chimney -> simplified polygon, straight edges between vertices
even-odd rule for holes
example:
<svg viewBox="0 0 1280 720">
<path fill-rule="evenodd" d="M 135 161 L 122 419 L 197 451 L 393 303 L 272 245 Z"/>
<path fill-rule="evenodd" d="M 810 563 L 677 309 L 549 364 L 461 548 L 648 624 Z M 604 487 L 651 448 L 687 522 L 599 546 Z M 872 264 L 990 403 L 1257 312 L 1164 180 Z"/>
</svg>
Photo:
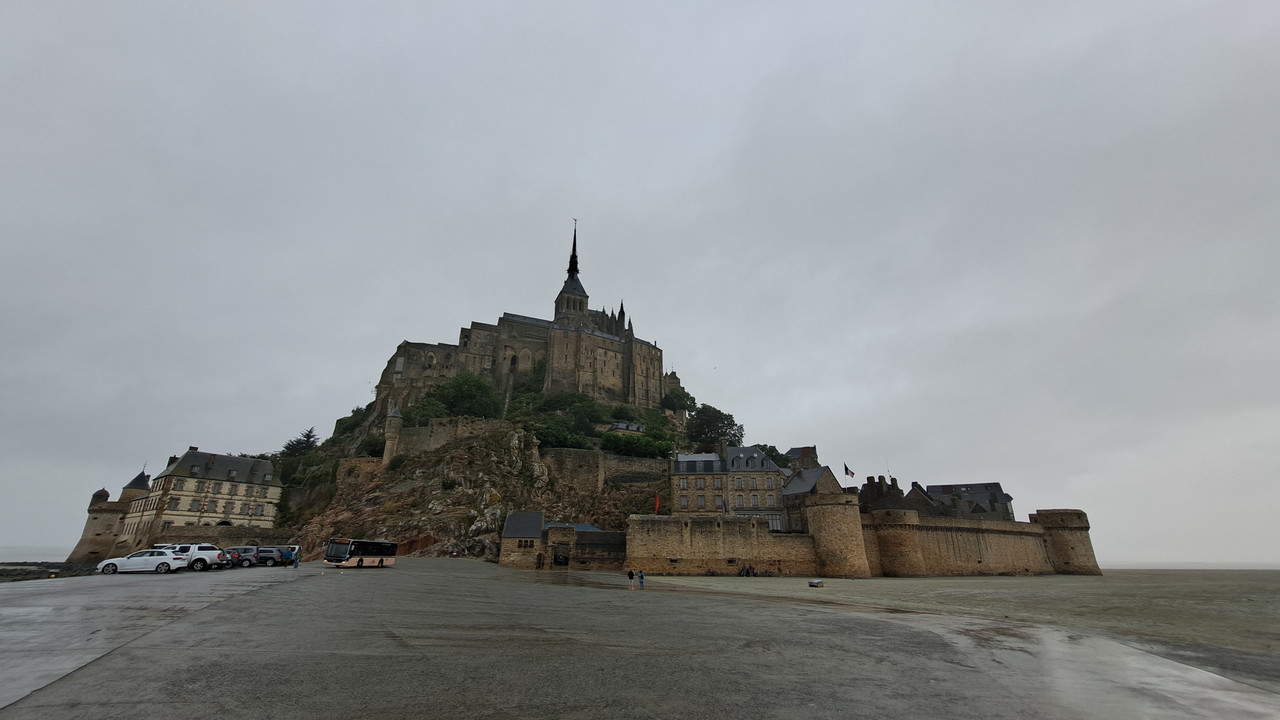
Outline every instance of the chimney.
<svg viewBox="0 0 1280 720">
<path fill-rule="evenodd" d="M 196 452 L 198 451 L 198 447 L 196 446 L 189 446 L 189 448 L 188 452 Z"/>
</svg>

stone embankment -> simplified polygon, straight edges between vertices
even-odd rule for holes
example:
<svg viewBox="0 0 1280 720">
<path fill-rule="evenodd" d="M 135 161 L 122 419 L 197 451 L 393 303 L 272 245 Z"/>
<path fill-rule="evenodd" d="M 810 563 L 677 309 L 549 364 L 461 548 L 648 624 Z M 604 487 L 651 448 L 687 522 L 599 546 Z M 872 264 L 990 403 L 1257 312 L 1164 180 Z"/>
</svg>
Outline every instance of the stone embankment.
<svg viewBox="0 0 1280 720">
<path fill-rule="evenodd" d="M 7 562 L 0 565 L 0 582 L 7 582 L 28 580 L 45 579 L 56 577 L 72 577 L 93 574 L 96 570 L 93 564 L 70 563 L 60 562 Z"/>
</svg>

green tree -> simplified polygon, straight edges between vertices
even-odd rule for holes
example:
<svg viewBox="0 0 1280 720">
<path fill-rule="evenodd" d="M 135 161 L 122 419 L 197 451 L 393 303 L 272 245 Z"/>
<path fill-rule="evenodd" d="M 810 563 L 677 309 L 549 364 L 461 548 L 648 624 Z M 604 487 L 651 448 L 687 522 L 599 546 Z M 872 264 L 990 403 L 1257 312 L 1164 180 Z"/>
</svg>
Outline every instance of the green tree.
<svg viewBox="0 0 1280 720">
<path fill-rule="evenodd" d="M 433 389 L 427 395 L 442 404 L 450 415 L 495 418 L 501 416 L 501 401 L 487 381 L 479 376 L 468 372 L 461 372 Z"/>
<path fill-rule="evenodd" d="M 299 457 L 307 455 L 317 448 L 319 444 L 319 440 L 314 426 L 302 432 L 298 437 L 296 437 L 286 442 L 281 453 L 281 457 Z"/>
<path fill-rule="evenodd" d="M 730 446 L 741 446 L 744 436 L 744 427 L 736 422 L 733 416 L 707 404 L 701 404 L 691 415 L 686 426 L 686 432 L 690 442 L 701 445 L 722 442 Z"/>
<path fill-rule="evenodd" d="M 692 412 L 696 410 L 697 406 L 695 398 L 689 393 L 681 388 L 676 388 L 665 394 L 661 401 L 661 406 L 666 409 L 674 411 L 681 411 Z"/>
</svg>

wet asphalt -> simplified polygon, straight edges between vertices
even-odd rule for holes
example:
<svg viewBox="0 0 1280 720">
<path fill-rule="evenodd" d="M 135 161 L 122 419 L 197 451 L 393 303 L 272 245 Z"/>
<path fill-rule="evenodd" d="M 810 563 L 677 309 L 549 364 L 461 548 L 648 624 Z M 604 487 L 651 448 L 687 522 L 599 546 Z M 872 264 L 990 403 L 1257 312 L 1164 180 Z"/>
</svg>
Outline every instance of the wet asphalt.
<svg viewBox="0 0 1280 720">
<path fill-rule="evenodd" d="M 308 562 L 299 569 L 261 568 L 165 575 L 99 576 L 0 584 L 0 720 L 74 718 L 273 718 L 789 718 L 1280 718 L 1280 696 L 1086 632 L 939 614 L 868 611 L 793 600 L 691 590 L 650 577 L 646 591 L 628 591 L 625 576 L 599 573 L 552 574 L 513 570 L 471 560 L 401 558 L 396 568 L 337 571 Z"/>
</svg>

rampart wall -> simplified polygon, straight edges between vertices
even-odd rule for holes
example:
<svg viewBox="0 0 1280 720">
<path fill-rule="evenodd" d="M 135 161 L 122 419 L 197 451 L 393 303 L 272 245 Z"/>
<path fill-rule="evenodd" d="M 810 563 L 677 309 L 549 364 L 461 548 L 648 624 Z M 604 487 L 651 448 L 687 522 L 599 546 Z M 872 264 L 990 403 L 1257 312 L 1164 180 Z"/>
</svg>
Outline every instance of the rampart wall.
<svg viewBox="0 0 1280 720">
<path fill-rule="evenodd" d="M 606 484 L 625 484 L 666 481 L 670 463 L 666 459 L 643 458 L 608 454 L 598 450 L 562 448 L 549 448 L 540 451 L 540 460 L 548 467 L 548 476 L 559 482 L 567 483 L 583 492 L 599 492 Z"/>
<path fill-rule="evenodd" d="M 861 566 L 863 552 L 869 575 L 903 577 L 981 575 L 1099 574 L 1089 541 L 1087 519 L 1080 510 L 1039 511 L 1039 523 L 918 517 L 916 511 L 894 510 L 861 514 L 861 548 L 853 536 L 842 529 L 838 535 L 849 538 L 848 561 L 844 569 L 832 561 L 830 537 L 823 536 L 825 560 L 819 558 L 819 545 L 813 534 L 769 533 L 767 524 L 746 517 L 704 516 L 631 516 L 628 520 L 626 567 L 657 575 L 735 574 L 742 565 L 754 565 L 758 570 L 784 576 L 825 575 L 856 578 L 867 574 L 849 570 Z"/>
<path fill-rule="evenodd" d="M 481 435 L 495 431 L 512 431 L 515 425 L 505 420 L 467 417 L 432 418 L 425 427 L 404 427 L 399 429 L 399 437 L 395 450 L 396 454 L 410 456 L 432 451 L 458 440 Z"/>
<path fill-rule="evenodd" d="M 163 532 L 155 542 L 168 544 L 204 542 L 223 547 L 243 545 L 284 545 L 291 544 L 294 533 L 291 529 L 242 526 L 174 526 Z"/>
</svg>

